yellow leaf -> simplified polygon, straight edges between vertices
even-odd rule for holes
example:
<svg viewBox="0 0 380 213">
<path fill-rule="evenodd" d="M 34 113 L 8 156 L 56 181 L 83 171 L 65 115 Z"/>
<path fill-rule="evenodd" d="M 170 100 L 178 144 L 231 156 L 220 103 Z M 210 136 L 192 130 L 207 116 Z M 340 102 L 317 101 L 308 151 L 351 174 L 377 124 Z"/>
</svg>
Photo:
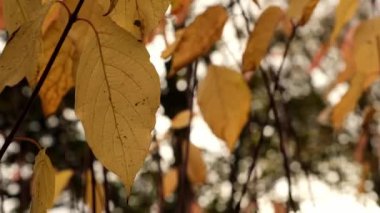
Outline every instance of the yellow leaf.
<svg viewBox="0 0 380 213">
<path fill-rule="evenodd" d="M 339 4 L 336 10 L 335 21 L 334 28 L 330 37 L 330 44 L 333 44 L 344 26 L 355 14 L 359 5 L 359 0 L 340 0 Z"/>
<path fill-rule="evenodd" d="M 114 8 L 110 14 L 111 18 L 120 26 L 129 32 L 139 40 L 141 40 L 152 31 L 153 31 L 163 17 L 169 5 L 170 0 L 118 0 L 118 1 Z M 109 0 L 98 0 L 106 10 L 109 8 Z"/>
<path fill-rule="evenodd" d="M 166 172 L 163 178 L 163 194 L 165 198 L 166 198 L 173 194 L 176 189 L 177 189 L 178 183 L 178 169 L 176 168 L 172 168 L 167 172 Z"/>
<path fill-rule="evenodd" d="M 175 34 L 176 39 L 175 40 L 172 44 L 168 45 L 165 50 L 161 53 L 161 57 L 165 59 L 166 59 L 174 53 L 181 40 L 183 36 L 185 31 L 183 29 L 181 30 L 177 30 Z"/>
<path fill-rule="evenodd" d="M 298 25 L 302 26 L 306 24 L 309 20 L 312 15 L 314 10 L 319 2 L 319 0 L 309 0 L 305 7 L 303 9 L 302 15 L 300 21 L 299 19 Z"/>
<path fill-rule="evenodd" d="M 247 46 L 243 55 L 243 71 L 245 72 L 249 71 L 256 70 L 260 63 L 263 57 L 266 55 L 268 47 L 271 41 L 275 31 L 279 23 L 284 16 L 284 12 L 280 8 L 275 6 L 271 6 L 264 11 L 259 18 L 252 33 L 251 34 L 248 41 Z"/>
<path fill-rule="evenodd" d="M 9 34 L 12 34 L 23 24 L 34 19 L 36 14 L 36 11 L 39 11 L 41 7 L 41 1 L 39 0 L 3 0 L 3 11 L 5 26 Z"/>
<path fill-rule="evenodd" d="M 0 56 L 0 69 L 2 74 L 0 76 L 0 93 L 4 88 L 6 86 L 13 86 L 23 79 L 26 75 L 35 73 L 37 69 L 37 55 L 40 49 L 39 45 L 41 33 L 41 27 L 44 19 L 46 15 L 49 10 L 50 5 L 48 4 L 34 12 L 37 18 L 27 21 L 16 31 L 12 35 L 10 39 L 7 43 L 3 52 Z"/>
<path fill-rule="evenodd" d="M 54 173 L 54 169 L 49 158 L 46 154 L 44 149 L 38 153 L 36 157 L 34 166 L 33 171 L 32 189 L 31 213 L 39 213 L 46 212 L 48 208 L 53 207 L 54 198 L 55 180 Z"/>
<path fill-rule="evenodd" d="M 289 6 L 287 12 L 287 16 L 288 16 L 292 19 L 294 23 L 301 26 L 307 23 L 307 22 L 310 18 L 315 8 L 319 1 L 320 0 L 290 0 Z"/>
<path fill-rule="evenodd" d="M 195 185 L 199 185 L 204 183 L 206 179 L 206 173 L 207 171 L 206 166 L 204 162 L 202 153 L 200 149 L 192 144 L 191 142 L 187 142 L 185 143 L 189 143 L 189 148 L 187 170 L 187 175 L 191 183 Z M 185 146 L 184 144 L 183 151 L 185 151 Z"/>
<path fill-rule="evenodd" d="M 208 124 L 215 135 L 227 142 L 228 148 L 232 151 L 243 127 L 248 120 L 250 108 L 251 96 L 250 91 L 241 74 L 237 72 L 224 67 L 210 66 L 207 74 L 204 80 L 200 83 L 198 93 L 198 103 L 205 120 Z"/>
<path fill-rule="evenodd" d="M 93 212 L 98 213 L 102 213 L 105 206 L 105 194 L 103 185 L 96 182 L 95 187 L 95 196 L 96 204 L 95 202 L 96 207 L 96 211 L 90 211 Z M 93 193 L 92 188 L 94 187 L 92 184 L 92 177 L 91 172 L 89 169 L 86 173 L 86 189 L 85 193 L 86 203 L 90 210 L 92 210 L 93 204 Z"/>
<path fill-rule="evenodd" d="M 333 127 L 336 129 L 340 129 L 346 117 L 355 107 L 363 91 L 364 77 L 364 75 L 359 74 L 361 73 L 356 73 L 352 80 L 349 90 L 346 93 L 342 98 L 340 102 L 335 106 L 334 107 L 332 113 L 332 119 Z"/>
<path fill-rule="evenodd" d="M 175 49 L 173 56 L 173 63 L 172 65 L 173 69 L 168 76 L 173 76 L 178 70 L 184 67 L 189 64 L 200 56 L 207 53 L 217 40 L 219 40 L 222 33 L 224 25 L 228 18 L 227 12 L 225 8 L 221 6 L 214 6 L 207 9 L 204 13 L 200 15 L 186 28 L 182 37 L 179 43 Z"/>
<path fill-rule="evenodd" d="M 73 175 L 73 171 L 68 169 L 67 170 L 63 170 L 55 173 L 55 182 L 54 199 L 52 200 L 56 201 L 63 190 L 66 187 L 70 180 Z"/>
<path fill-rule="evenodd" d="M 148 152 L 151 139 L 151 132 L 155 123 L 155 113 L 159 106 L 160 94 L 160 85 L 157 73 L 149 60 L 149 56 L 143 44 L 139 43 L 134 37 L 114 23 L 110 18 L 99 15 L 90 19 L 98 32 L 96 37 L 94 32 L 87 34 L 87 41 L 79 62 L 76 80 L 76 101 L 75 105 L 76 113 L 83 123 L 87 140 L 97 159 L 108 169 L 118 175 L 128 189 L 132 183 L 136 174 L 142 165 Z"/>
<path fill-rule="evenodd" d="M 190 110 L 186 110 L 179 112 L 172 120 L 172 129 L 181 129 L 189 126 L 190 124 L 190 118 L 191 114 Z"/>
<path fill-rule="evenodd" d="M 41 89 L 39 94 L 41 98 L 43 111 L 45 115 L 53 114 L 57 109 L 61 101 L 66 94 L 74 85 L 74 70 L 78 62 L 79 52 L 75 45 L 73 37 L 69 34 L 66 38 L 60 51 Z M 44 70 L 55 48 L 68 20 L 67 12 L 64 9 L 60 4 L 55 4 L 48 14 L 49 20 L 45 20 L 46 26 L 43 26 L 42 35 L 42 40 L 40 46 L 42 51 L 39 55 L 38 61 L 39 63 L 37 72 L 27 76 L 29 84 L 33 87 L 36 85 Z"/>
</svg>

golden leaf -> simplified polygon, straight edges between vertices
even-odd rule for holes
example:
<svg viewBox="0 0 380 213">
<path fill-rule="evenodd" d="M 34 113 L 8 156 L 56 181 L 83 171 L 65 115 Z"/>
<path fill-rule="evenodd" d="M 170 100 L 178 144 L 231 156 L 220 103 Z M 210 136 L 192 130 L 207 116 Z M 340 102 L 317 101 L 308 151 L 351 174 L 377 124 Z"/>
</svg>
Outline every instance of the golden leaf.
<svg viewBox="0 0 380 213">
<path fill-rule="evenodd" d="M 113 9 L 110 14 L 111 18 L 121 27 L 129 32 L 139 40 L 141 40 L 152 31 L 153 31 L 163 17 L 169 5 L 170 0 L 119 0 Z M 109 8 L 109 0 L 99 0 L 102 5 L 107 9 Z"/>
<path fill-rule="evenodd" d="M 148 152 L 151 138 L 151 132 L 155 123 L 155 114 L 159 105 L 160 93 L 160 85 L 158 75 L 149 60 L 149 56 L 143 44 L 139 43 L 133 36 L 115 24 L 109 17 L 98 16 L 90 18 L 97 33 L 88 33 L 87 40 L 79 62 L 76 80 L 76 101 L 75 105 L 76 113 L 83 123 L 87 140 L 97 159 L 107 168 L 119 176 L 127 188 L 131 186 L 137 172 L 141 167 Z"/>
<path fill-rule="evenodd" d="M 73 37 L 69 34 L 66 38 L 60 51 L 41 89 L 39 94 L 41 98 L 42 106 L 44 114 L 47 115 L 54 113 L 57 109 L 61 101 L 66 94 L 74 85 L 74 70 L 77 64 L 79 56 L 79 52 L 75 45 Z M 27 76 L 29 84 L 33 87 L 36 85 L 44 70 L 55 48 L 68 20 L 67 13 L 61 5 L 57 4 L 50 10 L 48 15 L 49 19 L 45 20 L 42 32 L 41 51 L 38 60 L 39 63 L 37 72 Z"/>
<path fill-rule="evenodd" d="M 224 67 L 210 66 L 207 74 L 204 80 L 200 83 L 198 93 L 198 103 L 205 120 L 208 124 L 215 135 L 227 142 L 228 148 L 232 151 L 243 127 L 248 120 L 250 108 L 251 96 L 250 91 L 241 74 L 237 72 Z"/>
<path fill-rule="evenodd" d="M 189 126 L 190 124 L 190 118 L 191 114 L 190 110 L 184 110 L 180 112 L 172 119 L 172 129 L 181 129 Z"/>
<path fill-rule="evenodd" d="M 333 44 L 344 26 L 355 14 L 359 5 L 359 1 L 357 0 L 340 0 L 340 1 L 336 10 L 335 21 L 334 27 L 332 33 L 330 37 L 330 44 Z"/>
<path fill-rule="evenodd" d="M 302 26 L 303 25 L 307 23 L 307 22 L 310 18 L 315 8 L 319 1 L 320 0 L 290 0 L 289 7 L 287 11 L 287 16 L 291 18 L 295 24 Z"/>
<path fill-rule="evenodd" d="M 243 72 L 247 72 L 249 71 L 256 70 L 260 63 L 263 57 L 266 55 L 268 47 L 271 41 L 275 31 L 279 23 L 284 16 L 284 12 L 280 8 L 275 6 L 271 6 L 264 11 L 259 18 L 252 33 L 251 33 L 248 41 L 247 46 L 243 55 Z"/>
<path fill-rule="evenodd" d="M 204 183 L 206 179 L 206 173 L 207 171 L 206 166 L 204 162 L 202 153 L 200 149 L 192 144 L 192 143 L 187 141 L 186 143 L 189 143 L 188 163 L 187 166 L 187 175 L 191 183 L 195 185 L 199 185 Z M 185 150 L 185 145 L 184 143 L 183 150 L 184 152 Z"/>
<path fill-rule="evenodd" d="M 34 166 L 33 171 L 32 189 L 32 193 L 31 212 L 34 213 L 39 213 L 46 212 L 48 208 L 53 207 L 54 198 L 55 180 L 54 173 L 54 169 L 49 158 L 46 154 L 44 149 L 39 151 L 38 155 L 36 157 Z"/>
<path fill-rule="evenodd" d="M 52 200 L 56 201 L 60 195 L 61 193 L 67 185 L 68 184 L 70 180 L 73 175 L 73 170 L 67 169 L 68 170 L 64 170 L 57 172 L 55 172 L 55 182 L 54 199 Z"/>
<path fill-rule="evenodd" d="M 222 33 L 224 25 L 228 18 L 227 12 L 225 8 L 221 6 L 214 6 L 207 9 L 204 13 L 200 15 L 186 28 L 182 37 L 179 43 L 175 49 L 173 56 L 173 63 L 172 65 L 173 69 L 168 76 L 173 76 L 178 70 L 184 67 L 189 64 L 200 56 L 207 53 L 217 40 L 219 40 Z"/>
<path fill-rule="evenodd" d="M 356 73 L 352 80 L 349 90 L 346 93 L 342 98 L 340 102 L 335 106 L 334 107 L 332 111 L 332 119 L 333 127 L 336 129 L 340 129 L 348 113 L 352 111 L 355 107 L 363 91 L 364 77 L 364 75 L 359 74 L 361 73 Z"/>
<path fill-rule="evenodd" d="M 35 73 L 37 69 L 37 55 L 40 49 L 39 45 L 41 33 L 41 27 L 44 19 L 46 15 L 49 10 L 50 4 L 47 4 L 35 12 L 36 18 L 23 23 L 18 30 L 13 33 L 10 39 L 7 43 L 3 52 L 0 56 L 0 69 L 2 74 L 0 76 L 0 93 L 4 88 L 6 86 L 13 86 L 23 79 L 27 75 Z"/>
<path fill-rule="evenodd" d="M 35 19 L 36 11 L 39 11 L 41 7 L 41 1 L 39 0 L 3 0 L 3 11 L 5 26 L 9 34 L 13 34 L 20 26 L 28 21 Z"/>
<path fill-rule="evenodd" d="M 102 213 L 105 206 L 105 195 L 104 186 L 101 184 L 97 182 L 95 184 L 95 198 L 96 202 L 95 205 L 96 210 L 90 212 L 101 213 Z M 92 210 L 93 206 L 93 192 L 92 188 L 94 187 L 92 184 L 92 175 L 90 170 L 89 170 L 85 172 L 86 183 L 85 181 L 86 187 L 85 195 L 86 201 L 86 203 L 90 210 Z"/>
<path fill-rule="evenodd" d="M 163 179 L 163 194 L 165 198 L 166 198 L 173 194 L 177 188 L 178 184 L 178 169 L 176 168 L 171 168 L 169 171 L 164 174 Z"/>
<path fill-rule="evenodd" d="M 353 49 L 355 68 L 354 75 L 351 81 L 351 84 L 349 89 L 338 104 L 334 108 L 332 114 L 332 122 L 335 129 L 340 129 L 348 113 L 354 109 L 360 97 L 365 89 L 366 89 L 378 79 L 380 67 L 379 65 L 380 55 L 380 18 L 375 18 L 373 19 L 367 20 L 361 23 L 356 30 L 353 41 Z"/>
</svg>

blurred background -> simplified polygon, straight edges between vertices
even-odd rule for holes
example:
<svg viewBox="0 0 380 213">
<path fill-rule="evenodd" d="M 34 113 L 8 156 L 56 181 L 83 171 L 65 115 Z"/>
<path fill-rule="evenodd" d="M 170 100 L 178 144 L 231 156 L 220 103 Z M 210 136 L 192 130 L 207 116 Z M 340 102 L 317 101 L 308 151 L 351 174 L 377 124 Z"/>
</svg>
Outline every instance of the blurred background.
<svg viewBox="0 0 380 213">
<path fill-rule="evenodd" d="M 363 95 L 354 112 L 350 113 L 342 131 L 334 131 L 329 120 L 330 109 L 340 100 L 349 87 L 347 82 L 335 84 L 336 78 L 346 65 L 343 59 L 342 50 L 347 32 L 361 21 L 380 14 L 380 1 L 362 0 L 356 16 L 348 23 L 335 46 L 330 47 L 324 56 L 318 58 L 318 54 L 331 33 L 334 24 L 335 10 L 339 0 L 321 0 L 309 22 L 298 30 L 289 50 L 281 77 L 283 108 L 282 114 L 288 117 L 290 124 L 286 125 L 291 133 L 287 145 L 292 181 L 293 198 L 301 212 L 380 212 L 378 196 L 380 192 L 379 167 L 380 141 L 380 83 L 374 83 Z M 264 9 L 271 5 L 277 5 L 285 10 L 288 6 L 287 0 L 259 0 L 260 8 L 250 0 L 182 0 L 188 7 L 174 13 L 169 7 L 164 23 L 153 37 L 147 38 L 146 44 L 151 56 L 151 60 L 160 76 L 162 95 L 152 142 L 151 152 L 137 176 L 129 197 L 116 175 L 105 170 L 97 160 L 93 165 L 97 182 L 103 184 L 106 176 L 109 208 L 114 212 L 157 212 L 161 204 L 167 213 L 174 211 L 178 201 L 178 194 L 175 189 L 165 189 L 164 183 L 176 182 L 166 175 L 174 167 L 178 166 L 175 143 L 185 130 L 172 128 L 172 117 L 187 109 L 188 87 L 185 69 L 172 78 L 167 78 L 171 61 L 162 59 L 161 54 L 168 44 L 174 42 L 176 30 L 190 23 L 209 6 L 219 4 L 227 7 L 230 16 L 225 26 L 221 40 L 217 42 L 208 55 L 198 59 L 197 78 L 200 82 L 206 76 L 208 64 L 222 65 L 240 71 L 242 55 L 249 35 L 246 28 L 247 20 L 250 31 Z M 285 212 L 289 186 L 286 179 L 273 112 L 268 110 L 269 102 L 261 74 L 255 74 L 250 88 L 253 96 L 250 121 L 241 134 L 238 145 L 233 153 L 229 152 L 224 142 L 216 137 L 205 123 L 195 100 L 194 115 L 191 121 L 190 142 L 200 149 L 206 166 L 206 178 L 203 184 L 191 184 L 192 212 L 231 212 L 231 203 L 235 205 L 242 198 L 240 205 L 243 212 Z M 34 139 L 46 148 L 54 166 L 58 171 L 70 169 L 73 173 L 66 186 L 56 198 L 56 206 L 49 212 L 85 212 L 90 210 L 85 198 L 86 185 L 84 175 L 91 165 L 82 125 L 74 113 L 74 89 L 68 93 L 56 114 L 46 117 L 42 113 L 40 103 L 36 102 L 17 135 Z M 31 143 L 13 142 L 7 151 L 0 166 L 1 206 L 3 212 L 27 212 L 30 204 L 30 183 L 33 172 L 34 158 L 38 150 Z M 5 89 L 0 95 L 0 144 L 4 143 L 4 135 L 8 134 L 31 93 L 27 83 L 23 81 L 15 87 Z M 264 67 L 271 67 L 277 70 L 281 63 L 287 40 L 283 32 L 276 32 L 268 54 L 262 63 Z M 264 136 L 257 162 L 247 186 L 247 193 L 242 194 L 253 159 L 252 155 L 259 141 L 261 128 Z M 5 45 L 8 36 L 2 31 L 1 48 Z M 160 202 L 160 191 L 172 191 L 168 194 Z"/>
</svg>

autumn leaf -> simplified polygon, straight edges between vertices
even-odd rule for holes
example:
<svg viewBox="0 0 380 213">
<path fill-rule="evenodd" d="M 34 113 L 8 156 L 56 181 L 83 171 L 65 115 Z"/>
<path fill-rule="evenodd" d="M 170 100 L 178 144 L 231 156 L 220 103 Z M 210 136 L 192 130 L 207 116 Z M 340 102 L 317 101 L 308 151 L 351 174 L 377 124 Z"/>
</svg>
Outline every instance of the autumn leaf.
<svg viewBox="0 0 380 213">
<path fill-rule="evenodd" d="M 205 120 L 208 124 L 215 135 L 226 141 L 228 148 L 232 151 L 243 127 L 248 120 L 250 108 L 251 96 L 250 91 L 241 74 L 233 70 L 224 67 L 214 66 L 210 66 L 208 69 L 207 75 L 204 80 L 200 83 L 198 91 L 198 101 L 201 112 Z"/>
<path fill-rule="evenodd" d="M 32 194 L 31 213 L 37 213 L 46 212 L 48 208 L 53 207 L 54 198 L 55 180 L 54 173 L 54 169 L 49 158 L 46 154 L 44 149 L 39 151 L 38 155 L 36 156 L 35 163 L 33 169 L 34 175 L 33 173 L 32 188 Z"/>
<path fill-rule="evenodd" d="M 66 38 L 60 51 L 41 89 L 39 94 L 41 98 L 42 108 L 45 115 L 50 115 L 56 111 L 61 101 L 66 94 L 74 85 L 74 74 L 77 64 L 79 56 L 79 51 L 75 44 L 73 37 L 69 34 Z M 49 19 L 45 20 L 42 31 L 42 40 L 40 44 L 41 53 L 39 54 L 38 67 L 37 72 L 27 75 L 27 80 L 32 87 L 36 86 L 52 54 L 63 31 L 68 20 L 67 13 L 61 5 L 57 4 L 50 10 L 48 15 Z"/>
<path fill-rule="evenodd" d="M 39 44 L 40 40 L 41 32 L 41 27 L 45 17 L 50 8 L 50 4 L 46 4 L 38 10 L 34 12 L 37 18 L 24 22 L 20 28 L 11 35 L 11 37 L 7 43 L 3 52 L 0 56 L 0 69 L 2 73 L 0 76 L 0 93 L 4 88 L 6 86 L 13 86 L 19 82 L 27 75 L 35 73 L 37 69 L 37 55 L 40 50 Z"/>
<path fill-rule="evenodd" d="M 228 18 L 227 12 L 225 8 L 221 6 L 214 6 L 207 9 L 204 13 L 200 15 L 186 28 L 173 54 L 173 65 L 172 63 L 173 70 L 169 74 L 169 76 L 173 76 L 178 70 L 184 67 L 200 56 L 207 53 L 214 44 L 215 42 L 219 40 L 223 30 L 224 25 Z"/>
<path fill-rule="evenodd" d="M 41 10 L 41 0 L 3 0 L 3 10 L 5 26 L 9 34 L 13 34 L 21 25 L 36 18 L 35 16 L 37 11 Z"/>
<path fill-rule="evenodd" d="M 172 120 L 172 129 L 181 129 L 189 126 L 190 124 L 190 118 L 191 114 L 190 110 L 186 110 L 179 112 Z"/>
<path fill-rule="evenodd" d="M 330 44 L 333 44 L 341 31 L 341 30 L 345 25 L 355 14 L 359 5 L 359 1 L 357 0 L 340 0 L 336 10 L 335 21 L 334 27 L 332 33 L 330 37 Z"/>
<path fill-rule="evenodd" d="M 95 184 L 95 186 L 93 186 L 92 181 L 92 175 L 90 170 L 87 170 L 85 174 L 85 180 L 86 178 L 85 186 L 86 184 L 86 189 L 85 193 L 86 203 L 90 210 L 93 210 L 93 211 L 90 212 L 101 213 L 102 213 L 105 206 L 105 193 L 103 185 L 98 183 L 97 181 Z M 95 205 L 96 210 L 91 209 L 93 208 L 93 187 L 95 187 Z"/>
<path fill-rule="evenodd" d="M 173 194 L 177 188 L 178 184 L 178 168 L 171 168 L 169 171 L 164 174 L 163 179 L 163 196 L 166 198 Z"/>
<path fill-rule="evenodd" d="M 243 71 L 245 72 L 249 71 L 256 70 L 260 63 L 262 59 L 266 54 L 266 53 L 275 31 L 279 23 L 284 16 L 284 12 L 279 7 L 275 6 L 271 6 L 264 11 L 259 18 L 254 28 L 252 33 L 250 34 L 246 49 L 243 55 Z"/>
<path fill-rule="evenodd" d="M 175 23 L 178 25 L 180 25 L 184 23 L 188 14 L 191 4 L 194 1 L 192 0 L 171 0 L 172 9 L 171 12 L 175 19 Z"/>
<path fill-rule="evenodd" d="M 58 201 L 57 200 L 65 187 L 66 187 L 73 175 L 73 171 L 69 169 L 65 170 L 64 170 L 57 172 L 55 172 L 55 182 L 54 199 L 52 200 L 56 201 Z"/>
<path fill-rule="evenodd" d="M 207 171 L 206 166 L 204 162 L 202 153 L 200 149 L 192 144 L 192 143 L 187 141 L 186 143 L 189 143 L 188 161 L 187 168 L 187 175 L 191 183 L 195 185 L 200 185 L 204 183 L 206 179 L 206 175 Z M 183 150 L 184 152 L 185 150 L 185 145 L 184 143 Z"/>
<path fill-rule="evenodd" d="M 287 11 L 287 16 L 291 18 L 295 24 L 301 26 L 307 23 L 311 16 L 316 6 L 319 2 L 319 0 L 290 0 L 289 7 Z"/>
<path fill-rule="evenodd" d="M 170 0 L 119 0 L 111 12 L 110 17 L 120 26 L 124 29 L 131 33 L 136 38 L 141 41 L 147 35 L 154 30 L 164 16 L 165 13 L 169 5 Z M 109 0 L 97 0 L 108 10 L 109 6 Z"/>
<path fill-rule="evenodd" d="M 158 75 L 149 60 L 149 56 L 143 44 L 139 43 L 133 36 L 118 26 L 108 17 L 98 16 L 91 19 L 97 33 L 88 34 L 87 41 L 79 62 L 76 83 L 75 105 L 76 113 L 83 123 L 87 140 L 97 159 L 101 161 L 104 166 L 119 176 L 127 188 L 131 185 L 137 172 L 141 167 L 148 152 L 151 136 L 151 132 L 155 123 L 155 114 L 159 105 L 160 91 L 160 85 Z M 85 21 L 80 24 L 87 24 Z"/>
</svg>

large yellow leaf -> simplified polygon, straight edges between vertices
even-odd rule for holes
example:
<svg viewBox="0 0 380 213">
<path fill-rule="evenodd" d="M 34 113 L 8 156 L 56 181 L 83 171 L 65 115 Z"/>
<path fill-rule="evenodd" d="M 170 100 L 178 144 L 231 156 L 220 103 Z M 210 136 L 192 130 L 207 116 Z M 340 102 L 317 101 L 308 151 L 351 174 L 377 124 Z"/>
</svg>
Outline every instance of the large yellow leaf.
<svg viewBox="0 0 380 213">
<path fill-rule="evenodd" d="M 64 170 L 57 172 L 55 172 L 55 182 L 54 199 L 52 200 L 56 201 L 63 190 L 66 187 L 70 180 L 73 175 L 73 170 L 67 169 L 68 170 Z"/>
<path fill-rule="evenodd" d="M 13 34 L 21 25 L 28 21 L 32 20 L 36 14 L 36 11 L 39 11 L 41 7 L 41 0 L 3 0 L 3 11 L 5 26 L 9 34 Z"/>
<path fill-rule="evenodd" d="M 4 88 L 6 86 L 12 86 L 16 84 L 20 81 L 27 75 L 36 72 L 37 68 L 37 55 L 40 49 L 39 45 L 41 33 L 41 27 L 46 14 L 49 10 L 50 5 L 47 4 L 35 12 L 37 18 L 27 21 L 15 32 L 12 35 L 5 48 L 3 52 L 0 56 L 0 69 L 1 73 L 0 78 L 0 93 Z"/>
<path fill-rule="evenodd" d="M 248 41 L 247 46 L 243 55 L 243 71 L 245 72 L 255 70 L 259 66 L 262 59 L 266 54 L 269 45 L 271 41 L 275 31 L 279 23 L 284 16 L 284 12 L 279 7 L 275 6 L 271 6 L 264 11 L 259 18 L 252 33 L 251 34 Z"/>
<path fill-rule="evenodd" d="M 171 168 L 169 171 L 164 174 L 163 179 L 163 183 L 162 181 L 163 187 L 163 194 L 165 198 L 166 198 L 173 194 L 177 188 L 178 184 L 178 169 L 176 168 Z"/>
<path fill-rule="evenodd" d="M 210 65 L 206 78 L 200 83 L 198 93 L 198 100 L 200 108 L 205 120 L 208 124 L 215 135 L 226 141 L 229 149 L 233 150 L 236 142 L 243 127 L 247 121 L 249 116 L 251 97 L 250 91 L 241 74 L 225 67 L 211 66 Z"/>
<path fill-rule="evenodd" d="M 200 149 L 189 142 L 185 142 L 190 144 L 189 145 L 188 161 L 187 168 L 187 175 L 191 183 L 195 185 L 199 185 L 204 183 L 206 179 L 206 172 L 207 172 L 205 163 L 204 162 L 202 153 Z M 185 145 L 183 148 L 184 152 L 185 150 Z"/>
<path fill-rule="evenodd" d="M 98 16 L 91 19 L 93 24 L 96 28 L 97 36 L 92 32 L 87 35 L 88 40 L 80 59 L 76 79 L 76 113 L 83 123 L 87 140 L 96 157 L 111 171 L 117 174 L 121 179 L 126 187 L 130 187 L 138 170 L 142 165 L 148 152 L 151 138 L 151 131 L 155 123 L 155 114 L 159 105 L 160 87 L 158 75 L 149 60 L 149 56 L 143 44 L 139 43 L 133 36 L 118 26 L 109 17 Z"/>
<path fill-rule="evenodd" d="M 93 207 L 93 191 L 92 176 L 91 171 L 87 170 L 85 174 L 86 182 L 86 188 L 85 195 L 86 203 L 89 209 L 93 211 L 90 212 L 101 213 L 102 213 L 105 206 L 105 195 L 104 186 L 101 184 L 97 182 L 95 184 L 95 205 L 96 211 L 92 209 Z"/>
<path fill-rule="evenodd" d="M 287 16 L 288 16 L 292 19 L 294 23 L 301 26 L 307 23 L 307 22 L 310 18 L 315 8 L 319 1 L 320 0 L 290 0 L 289 7 L 287 11 Z"/>
<path fill-rule="evenodd" d="M 340 0 L 338 7 L 337 6 L 336 12 L 334 28 L 330 37 L 330 44 L 334 43 L 339 34 L 344 26 L 355 14 L 359 5 L 359 0 Z"/>
<path fill-rule="evenodd" d="M 209 8 L 202 14 L 197 17 L 185 30 L 178 44 L 175 49 L 173 56 L 173 65 L 172 63 L 173 71 L 169 74 L 171 75 L 175 74 L 175 72 L 189 64 L 200 56 L 207 53 L 217 40 L 219 40 L 223 30 L 224 25 L 228 18 L 227 12 L 225 8 L 221 6 L 214 6 Z"/>
<path fill-rule="evenodd" d="M 52 207 L 54 199 L 55 180 L 54 173 L 54 169 L 49 158 L 46 154 L 44 149 L 38 153 L 35 160 L 35 164 L 33 170 L 32 190 L 32 194 L 31 213 L 39 213 L 46 212 L 48 208 Z"/>
<path fill-rule="evenodd" d="M 110 14 L 111 18 L 120 26 L 125 29 L 133 35 L 140 41 L 144 36 L 149 34 L 159 24 L 160 20 L 164 18 L 164 15 L 169 5 L 170 0 L 119 0 L 115 6 Z M 109 4 L 110 0 L 99 0 L 106 10 L 110 7 Z"/>
</svg>

